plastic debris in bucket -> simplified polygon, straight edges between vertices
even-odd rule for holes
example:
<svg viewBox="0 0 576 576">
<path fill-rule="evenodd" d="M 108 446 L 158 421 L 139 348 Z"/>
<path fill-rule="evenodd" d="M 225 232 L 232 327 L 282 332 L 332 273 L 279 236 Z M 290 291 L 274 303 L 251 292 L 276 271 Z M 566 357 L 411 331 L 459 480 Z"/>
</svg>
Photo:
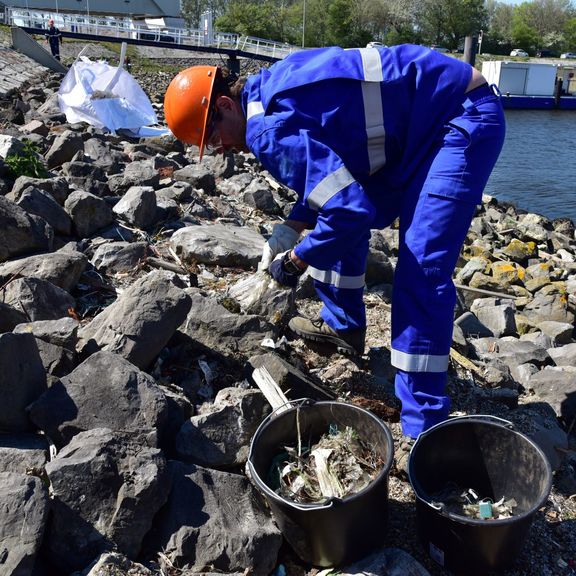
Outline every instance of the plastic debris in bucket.
<svg viewBox="0 0 576 576">
<path fill-rule="evenodd" d="M 447 420 L 433 427 L 419 436 L 411 450 L 408 467 L 410 481 L 416 495 L 416 518 L 419 538 L 433 560 L 445 568 L 458 574 L 484 574 L 505 569 L 516 561 L 524 544 L 535 513 L 544 504 L 551 490 L 552 476 L 550 464 L 541 449 L 526 436 L 514 430 L 512 423 L 490 416 L 466 416 Z M 478 501 L 478 514 L 475 518 L 455 513 L 437 497 L 449 486 L 460 486 L 470 495 L 470 502 Z M 510 502 L 505 516 L 498 517 L 492 503 Z"/>
<path fill-rule="evenodd" d="M 386 535 L 388 520 L 388 478 L 393 459 L 393 440 L 389 429 L 382 421 L 368 411 L 350 404 L 339 402 L 315 402 L 307 400 L 295 402 L 281 413 L 273 414 L 263 421 L 253 437 L 247 465 L 252 481 L 265 496 L 276 521 L 284 536 L 296 553 L 304 562 L 323 567 L 334 566 L 359 559 L 383 543 Z M 283 447 L 296 444 L 299 430 L 301 439 L 313 444 L 335 424 L 339 427 L 351 427 L 363 442 L 370 446 L 382 462 L 382 467 L 372 482 L 363 490 L 342 498 L 331 498 L 321 503 L 299 504 L 279 495 L 269 485 L 268 475 L 273 461 Z"/>
</svg>

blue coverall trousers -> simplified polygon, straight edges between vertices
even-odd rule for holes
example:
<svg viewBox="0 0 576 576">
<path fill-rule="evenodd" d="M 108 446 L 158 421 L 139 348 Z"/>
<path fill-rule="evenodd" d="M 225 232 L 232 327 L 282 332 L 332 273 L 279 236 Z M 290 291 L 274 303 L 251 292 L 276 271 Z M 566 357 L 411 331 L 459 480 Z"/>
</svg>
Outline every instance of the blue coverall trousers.
<svg viewBox="0 0 576 576">
<path fill-rule="evenodd" d="M 403 434 L 414 437 L 448 416 L 450 404 L 445 392 L 456 295 L 452 277 L 462 245 L 485 186 L 502 148 L 505 132 L 505 120 L 499 97 L 494 94 L 493 89 L 485 85 L 468 93 L 459 112 L 445 124 L 443 135 L 408 181 L 397 206 L 393 208 L 400 217 L 400 236 L 399 255 L 395 272 L 392 307 L 392 363 L 397 369 L 395 384 L 396 395 L 402 403 L 401 420 Z M 316 289 L 324 304 L 321 315 L 330 326 L 340 332 L 366 327 L 362 287 L 343 288 L 315 280 Z M 368 250 L 369 230 L 363 238 L 350 239 L 350 250 L 331 270 L 340 277 L 356 278 L 364 274 Z"/>
</svg>

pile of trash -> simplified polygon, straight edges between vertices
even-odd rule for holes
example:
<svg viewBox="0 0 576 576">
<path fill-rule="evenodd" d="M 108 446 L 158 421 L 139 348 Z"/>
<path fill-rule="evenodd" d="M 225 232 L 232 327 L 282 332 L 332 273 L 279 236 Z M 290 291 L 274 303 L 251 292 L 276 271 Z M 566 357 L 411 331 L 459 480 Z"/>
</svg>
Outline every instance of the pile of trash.
<svg viewBox="0 0 576 576">
<path fill-rule="evenodd" d="M 472 488 L 464 489 L 453 482 L 449 482 L 442 490 L 432 494 L 431 503 L 434 507 L 441 507 L 445 512 L 474 519 L 494 520 L 508 518 L 514 516 L 514 510 L 518 505 L 515 499 L 503 497 L 496 501 L 489 497 L 479 496 L 480 492 Z"/>
<path fill-rule="evenodd" d="M 313 445 L 303 446 L 299 437 L 298 446 L 286 446 L 273 460 L 270 472 L 269 484 L 283 498 L 299 503 L 309 504 L 322 502 L 330 498 L 344 498 L 361 491 L 371 483 L 382 468 L 384 462 L 359 437 L 356 431 L 348 426 L 341 430 L 333 423 L 327 432 Z"/>
</svg>

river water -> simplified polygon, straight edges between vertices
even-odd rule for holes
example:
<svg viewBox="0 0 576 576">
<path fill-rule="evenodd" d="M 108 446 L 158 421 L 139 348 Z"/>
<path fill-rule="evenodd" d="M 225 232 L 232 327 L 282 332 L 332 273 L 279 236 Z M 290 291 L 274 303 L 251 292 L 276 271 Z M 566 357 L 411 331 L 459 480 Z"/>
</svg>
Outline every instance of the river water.
<svg viewBox="0 0 576 576">
<path fill-rule="evenodd" d="M 506 110 L 507 130 L 504 147 L 484 192 L 500 200 L 512 202 L 518 207 L 550 218 L 569 217 L 576 223 L 576 111 Z"/>
</svg>

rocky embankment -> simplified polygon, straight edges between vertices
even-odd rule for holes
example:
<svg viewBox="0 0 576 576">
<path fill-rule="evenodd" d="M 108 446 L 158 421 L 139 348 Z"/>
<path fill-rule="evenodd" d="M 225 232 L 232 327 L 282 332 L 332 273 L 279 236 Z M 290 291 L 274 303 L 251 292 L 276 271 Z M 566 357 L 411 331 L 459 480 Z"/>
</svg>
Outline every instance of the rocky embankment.
<svg viewBox="0 0 576 576">
<path fill-rule="evenodd" d="M 397 230 L 374 231 L 367 272 L 368 335 L 366 356 L 354 362 L 320 346 L 308 347 L 287 332 L 286 323 L 296 309 L 311 315 L 319 309 L 309 278 L 304 277 L 295 293 L 274 287 L 255 299 L 241 299 L 239 290 L 254 273 L 273 222 L 287 215 L 295 194 L 274 182 L 249 153 L 198 159 L 197 151 L 167 137 L 139 141 L 104 133 L 85 124 L 68 125 L 54 98 L 61 78 L 52 75 L 4 95 L 1 101 L 0 157 L 29 157 L 25 142 L 32 142 L 40 153 L 32 165 L 47 167 L 43 177 L 17 176 L 18 166 L 0 161 L 0 349 L 0 572 L 5 575 L 201 574 L 208 573 L 313 575 L 316 571 L 293 557 L 261 498 L 244 473 L 250 439 L 270 408 L 251 377 L 255 367 L 265 367 L 289 397 L 340 398 L 366 406 L 387 421 L 398 443 L 400 434 L 388 349 L 391 284 L 397 252 Z M 576 504 L 575 500 L 576 342 L 573 335 L 576 303 L 576 241 L 574 224 L 566 219 L 552 221 L 486 197 L 471 227 L 454 280 L 460 285 L 449 388 L 455 414 L 491 414 L 505 418 L 537 441 L 555 469 L 554 486 L 546 505 L 537 512 L 524 554 L 507 576 L 573 574 L 576 551 Z M 416 541 L 413 494 L 409 483 L 393 474 L 390 478 L 391 515 L 384 553 L 390 574 L 445 574 L 424 553 Z M 141 78 L 161 113 L 161 87 Z M 383 574 L 384 559 L 374 564 L 369 573 Z"/>
</svg>

